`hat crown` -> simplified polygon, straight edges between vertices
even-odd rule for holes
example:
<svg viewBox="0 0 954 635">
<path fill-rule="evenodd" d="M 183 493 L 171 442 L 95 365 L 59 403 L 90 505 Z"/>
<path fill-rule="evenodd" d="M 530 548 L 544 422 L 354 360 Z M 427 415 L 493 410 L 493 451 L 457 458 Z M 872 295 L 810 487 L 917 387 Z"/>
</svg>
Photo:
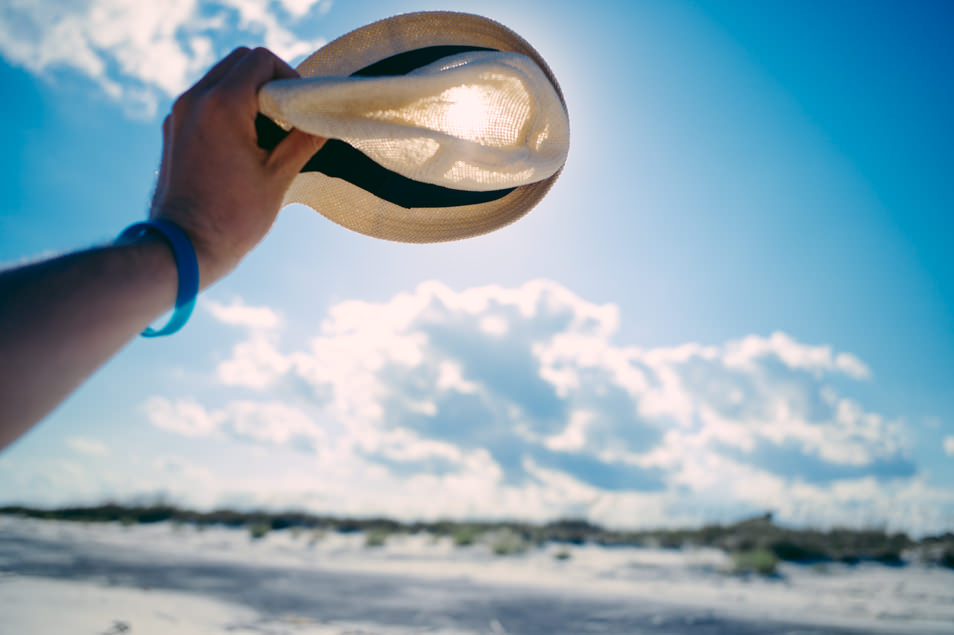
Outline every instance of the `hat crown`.
<svg viewBox="0 0 954 635">
<path fill-rule="evenodd" d="M 260 94 L 260 110 L 285 127 L 294 127 L 318 136 L 341 139 L 382 166 L 416 181 L 462 190 L 485 191 L 516 187 L 539 181 L 555 174 L 567 159 L 569 124 L 558 94 L 535 61 L 520 53 L 480 50 L 450 55 L 400 76 L 368 77 L 315 77 L 272 81 L 264 86 Z"/>
<path fill-rule="evenodd" d="M 358 123 L 391 126 L 392 130 L 383 135 L 356 135 L 350 142 L 331 140 L 309 161 L 287 190 L 284 203 L 303 203 L 337 223 L 368 236 L 396 241 L 420 243 L 456 240 L 491 232 L 521 218 L 544 197 L 560 174 L 567 152 L 569 131 L 565 102 L 555 77 L 540 54 L 520 36 L 499 23 L 478 15 L 443 11 L 403 14 L 377 21 L 339 37 L 316 51 L 296 67 L 301 77 L 344 78 L 392 75 L 403 82 L 422 81 L 422 77 L 402 77 L 437 62 L 437 75 L 455 72 L 458 65 L 478 64 L 476 58 L 452 58 L 456 54 L 478 50 L 518 54 L 530 60 L 535 84 L 517 80 L 531 99 L 527 116 L 527 101 L 511 88 L 500 93 L 492 81 L 488 90 L 472 85 L 445 86 L 423 110 L 436 114 L 437 126 L 424 125 L 425 132 L 405 133 L 404 138 L 424 138 L 419 142 L 394 142 L 394 129 L 405 115 L 393 112 L 394 105 L 372 111 L 378 114 Z M 391 161 L 404 172 L 417 161 L 441 179 L 451 179 L 451 187 L 415 180 L 377 163 Z M 521 122 L 514 129 L 495 130 L 491 122 L 505 112 Z M 514 187 L 494 186 L 481 162 L 485 153 L 493 158 L 487 164 L 492 178 L 503 176 L 502 183 L 528 182 Z M 528 159 L 533 170 L 523 175 L 526 181 L 515 181 L 513 176 L 528 168 L 519 163 Z M 502 85 L 513 85 L 512 77 L 522 77 L 512 64 Z M 457 147 L 439 157 L 432 142 Z M 272 146 L 281 136 L 281 129 L 269 123 Z M 478 110 L 488 115 L 475 120 L 467 114 Z M 496 100 L 488 94 L 511 95 L 510 99 Z M 466 184 L 481 190 L 457 189 Z M 375 161 L 367 153 L 379 153 Z"/>
</svg>

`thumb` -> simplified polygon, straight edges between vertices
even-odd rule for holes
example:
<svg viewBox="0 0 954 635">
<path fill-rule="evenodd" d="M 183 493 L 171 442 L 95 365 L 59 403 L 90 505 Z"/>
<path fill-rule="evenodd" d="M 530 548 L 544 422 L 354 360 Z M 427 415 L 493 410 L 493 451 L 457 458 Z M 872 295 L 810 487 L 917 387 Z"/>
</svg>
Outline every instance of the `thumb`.
<svg viewBox="0 0 954 635">
<path fill-rule="evenodd" d="M 269 162 L 275 170 L 287 177 L 289 181 L 293 178 L 316 152 L 322 148 L 327 139 L 305 133 L 297 129 L 293 129 L 272 151 L 269 157 Z"/>
</svg>

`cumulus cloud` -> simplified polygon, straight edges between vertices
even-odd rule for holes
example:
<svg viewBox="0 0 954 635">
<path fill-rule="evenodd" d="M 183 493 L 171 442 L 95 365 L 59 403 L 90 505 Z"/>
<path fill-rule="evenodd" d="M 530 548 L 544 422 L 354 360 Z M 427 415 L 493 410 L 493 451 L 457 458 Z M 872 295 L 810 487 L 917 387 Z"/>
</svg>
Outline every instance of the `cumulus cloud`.
<svg viewBox="0 0 954 635">
<path fill-rule="evenodd" d="M 308 414 L 296 407 L 275 401 L 267 402 L 235 401 L 220 409 L 209 409 L 192 400 L 179 400 L 173 401 L 160 397 L 153 397 L 146 402 L 145 410 L 150 423 L 164 430 L 189 437 L 219 437 L 224 435 L 253 442 L 276 445 L 298 445 L 311 451 L 324 439 L 325 433 Z"/>
<path fill-rule="evenodd" d="M 174 433 L 189 437 L 198 437 L 211 436 L 216 433 L 223 422 L 221 413 L 208 413 L 204 407 L 193 400 L 180 400 L 173 402 L 161 397 L 152 397 L 144 405 L 144 409 L 150 422 L 157 427 Z"/>
<path fill-rule="evenodd" d="M 146 406 L 152 423 L 184 435 L 217 435 L 320 454 L 311 482 L 327 510 L 408 514 L 550 517 L 577 513 L 605 523 L 630 525 L 704 521 L 771 509 L 792 521 L 905 523 L 921 514 L 923 522 L 944 523 L 954 508 L 952 496 L 924 486 L 911 458 L 906 427 L 836 392 L 835 383 L 871 380 L 871 370 L 857 357 L 831 347 L 803 343 L 784 333 L 750 335 L 718 345 L 686 344 L 645 349 L 613 342 L 621 316 L 616 305 L 590 303 L 554 281 L 537 280 L 516 288 L 489 286 L 456 292 L 435 281 L 381 303 L 346 301 L 331 308 L 315 336 L 303 345 L 283 345 L 281 330 L 270 320 L 247 320 L 250 331 L 215 371 L 221 385 L 242 391 L 242 399 L 214 406 L 155 398 Z"/>
<path fill-rule="evenodd" d="M 946 455 L 954 457 L 954 436 L 948 436 L 944 438 L 943 445 Z"/>
<path fill-rule="evenodd" d="M 163 2 L 141 2 L 134 0 L 9 0 L 0 10 L 0 53 L 10 62 L 40 75 L 67 68 L 88 76 L 110 97 L 147 116 L 153 115 L 160 99 L 174 96 L 189 86 L 218 58 L 234 46 L 263 44 L 288 61 L 314 50 L 324 42 L 313 34 L 299 35 L 293 29 L 295 24 L 310 13 L 325 13 L 330 6 L 330 0 L 171 0 Z"/>
<path fill-rule="evenodd" d="M 103 442 L 93 439 L 77 437 L 66 438 L 66 443 L 70 448 L 79 453 L 91 456 L 100 457 L 108 456 L 110 452 L 109 448 Z"/>
<path fill-rule="evenodd" d="M 204 305 L 216 320 L 224 324 L 240 326 L 257 329 L 273 329 L 279 327 L 282 322 L 280 315 L 269 307 L 258 307 L 246 305 L 241 298 L 235 297 L 230 304 L 225 304 L 211 300 L 205 300 Z"/>
<path fill-rule="evenodd" d="M 719 346 L 686 345 L 645 350 L 611 343 L 620 316 L 615 305 L 591 305 L 554 282 L 536 281 L 517 289 L 487 287 L 456 293 L 438 283 L 428 283 L 385 304 L 346 302 L 334 307 L 308 350 L 283 353 L 260 334 L 238 344 L 232 357 L 217 368 L 222 383 L 260 390 L 293 384 L 310 388 L 339 420 L 372 428 L 379 433 L 396 430 L 490 452 L 510 479 L 526 478 L 524 459 L 565 470 L 590 483 L 598 472 L 607 475 L 602 484 L 658 486 L 657 469 L 671 469 L 686 458 L 678 449 L 697 445 L 730 460 L 761 465 L 766 470 L 802 471 L 806 480 L 828 480 L 869 475 L 890 477 L 906 472 L 905 439 L 901 426 L 838 396 L 824 379 L 837 374 L 858 379 L 869 376 L 866 366 L 851 355 L 833 352 L 830 347 L 804 345 L 779 332 L 768 337 L 751 336 Z"/>
</svg>

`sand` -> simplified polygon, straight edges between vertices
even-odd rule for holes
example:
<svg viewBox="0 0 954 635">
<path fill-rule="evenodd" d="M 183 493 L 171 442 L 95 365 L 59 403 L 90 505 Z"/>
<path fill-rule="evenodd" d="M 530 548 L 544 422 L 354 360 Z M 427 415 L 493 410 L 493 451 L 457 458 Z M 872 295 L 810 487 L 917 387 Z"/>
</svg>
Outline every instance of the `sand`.
<svg viewBox="0 0 954 635">
<path fill-rule="evenodd" d="M 728 557 L 718 550 L 546 545 L 518 555 L 498 557 L 484 544 L 456 548 L 449 539 L 423 535 L 391 535 L 381 547 L 367 547 L 365 535 L 283 530 L 253 540 L 247 530 L 216 527 L 204 529 L 167 523 L 131 526 L 0 518 L 0 612 L 4 633 L 244 633 L 638 633 L 828 633 L 835 632 L 954 633 L 954 571 L 916 564 L 893 568 L 877 564 L 810 566 L 782 564 L 777 578 L 727 575 Z M 563 550 L 568 559 L 554 557 Z"/>
</svg>

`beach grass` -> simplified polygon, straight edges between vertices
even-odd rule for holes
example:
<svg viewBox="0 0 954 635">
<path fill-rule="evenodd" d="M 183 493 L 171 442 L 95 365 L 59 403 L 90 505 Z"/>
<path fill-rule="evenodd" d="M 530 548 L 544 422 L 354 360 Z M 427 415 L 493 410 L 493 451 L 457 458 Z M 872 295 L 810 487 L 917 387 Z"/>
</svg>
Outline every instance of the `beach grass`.
<svg viewBox="0 0 954 635">
<path fill-rule="evenodd" d="M 483 530 L 479 526 L 468 524 L 461 524 L 452 531 L 452 538 L 455 546 L 460 547 L 472 546 L 482 534 Z"/>
<path fill-rule="evenodd" d="M 306 534 L 311 545 L 329 532 L 346 533 L 363 532 L 368 546 L 383 544 L 393 534 L 425 533 L 438 538 L 449 538 L 457 548 L 485 545 L 496 555 L 515 555 L 545 544 L 657 547 L 679 549 L 691 547 L 708 547 L 722 550 L 748 571 L 771 570 L 770 562 L 788 562 L 809 565 L 832 563 L 852 564 L 874 562 L 892 566 L 903 566 L 909 561 L 917 561 L 941 567 L 954 568 L 954 532 L 915 540 L 903 533 L 891 533 L 882 528 L 854 529 L 840 528 L 820 529 L 787 527 L 775 524 L 770 513 L 728 525 L 712 524 L 696 528 L 632 530 L 627 531 L 608 529 L 580 519 L 563 519 L 540 525 L 523 522 L 501 521 L 459 521 L 403 522 L 386 518 L 360 518 L 323 516 L 297 511 L 276 512 L 260 510 L 242 511 L 227 509 L 199 512 L 164 503 L 142 506 L 111 503 L 97 506 L 44 509 L 16 506 L 0 507 L 0 514 L 42 519 L 91 523 L 115 523 L 125 526 L 163 522 L 171 522 L 200 529 L 215 526 L 245 528 L 253 540 L 263 539 L 271 532 L 288 530 L 293 535 Z"/>
<path fill-rule="evenodd" d="M 509 528 L 502 528 L 491 535 L 490 540 L 490 546 L 493 553 L 498 556 L 507 556 L 521 554 L 529 550 L 531 545 L 524 537 L 515 531 Z"/>
<path fill-rule="evenodd" d="M 258 540 L 263 538 L 270 532 L 271 528 L 269 524 L 262 522 L 256 522 L 249 525 L 248 526 L 249 535 L 252 540 Z"/>
<path fill-rule="evenodd" d="M 390 533 L 387 529 L 380 527 L 373 528 L 366 532 L 365 537 L 365 546 L 371 548 L 381 547 L 385 545 L 390 534 Z"/>
<path fill-rule="evenodd" d="M 754 573 L 765 576 L 772 576 L 777 575 L 778 571 L 779 558 L 773 552 L 763 548 L 756 548 L 732 553 L 733 570 L 731 571 L 736 574 L 745 574 Z"/>
</svg>

